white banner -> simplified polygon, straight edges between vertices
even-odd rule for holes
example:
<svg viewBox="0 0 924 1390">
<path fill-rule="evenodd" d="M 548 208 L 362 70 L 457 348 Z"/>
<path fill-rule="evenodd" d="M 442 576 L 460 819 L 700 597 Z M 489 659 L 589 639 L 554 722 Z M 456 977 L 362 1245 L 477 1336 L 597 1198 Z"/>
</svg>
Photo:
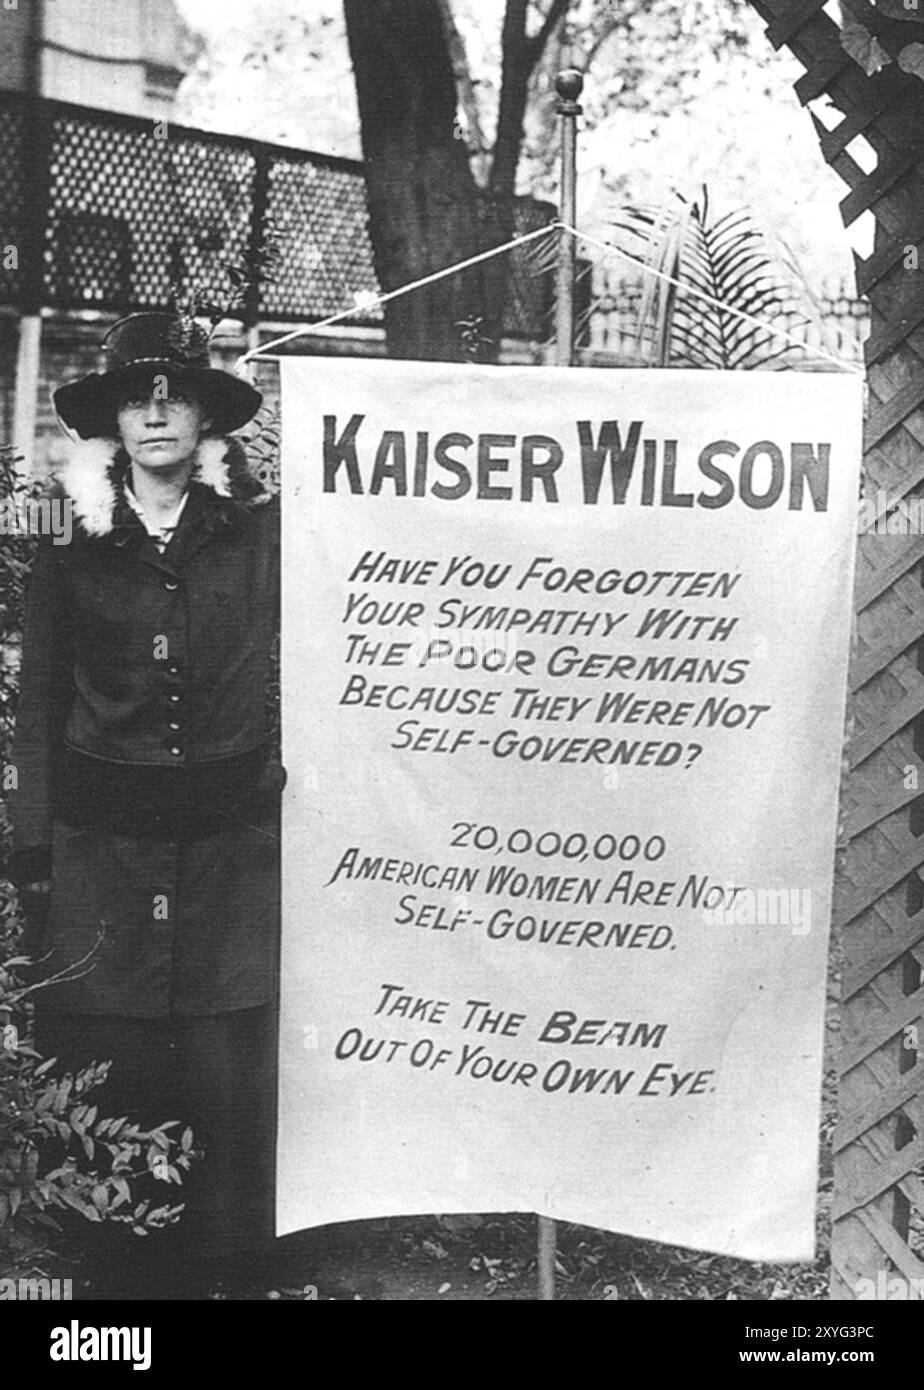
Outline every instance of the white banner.
<svg viewBox="0 0 924 1390">
<path fill-rule="evenodd" d="M 762 1260 L 809 1258 L 813 1250 L 824 994 L 857 516 L 861 380 L 845 375 L 469 367 L 398 362 L 295 359 L 282 362 L 284 523 L 283 722 L 286 767 L 278 1211 L 279 1233 L 345 1219 L 431 1212 L 527 1211 L 647 1238 Z"/>
</svg>

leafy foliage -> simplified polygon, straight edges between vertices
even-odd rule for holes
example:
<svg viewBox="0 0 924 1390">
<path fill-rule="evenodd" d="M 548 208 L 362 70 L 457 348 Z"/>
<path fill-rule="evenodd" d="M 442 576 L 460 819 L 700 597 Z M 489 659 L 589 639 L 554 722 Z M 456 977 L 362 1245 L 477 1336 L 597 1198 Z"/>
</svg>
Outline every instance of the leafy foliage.
<svg viewBox="0 0 924 1390">
<path fill-rule="evenodd" d="M 220 295 L 210 295 L 194 284 L 186 285 L 182 279 L 174 279 L 171 286 L 171 302 L 183 328 L 188 332 L 199 331 L 206 346 L 220 324 L 227 318 L 244 318 L 250 294 L 260 285 L 270 285 L 277 277 L 282 255 L 281 243 L 283 234 L 278 224 L 267 218 L 264 223 L 262 241 L 255 248 L 248 262 L 238 260 L 223 250 L 218 258 L 223 280 Z M 210 249 L 219 250 L 224 239 L 222 231 L 215 231 L 216 245 Z"/>
<path fill-rule="evenodd" d="M 247 456 L 249 469 L 260 483 L 264 491 L 272 495 L 278 494 L 280 487 L 281 413 L 279 405 L 266 402 L 240 434 Z M 273 732 L 270 745 L 273 756 L 281 760 L 281 709 L 280 638 L 277 632 L 271 655 L 271 669 L 266 696 L 268 723 Z"/>
<path fill-rule="evenodd" d="M 99 1061 L 76 1075 L 51 1076 L 54 1059 L 43 1061 L 28 1041 L 30 997 L 49 980 L 24 985 L 21 973 L 29 963 L 18 945 L 24 925 L 15 886 L 0 876 L 0 1256 L 13 1223 L 54 1225 L 53 1214 L 71 1211 L 92 1222 L 113 1222 L 141 1235 L 176 1221 L 184 1206 L 155 1200 L 156 1184 L 178 1185 L 198 1155 L 188 1128 L 177 1138 L 168 1133 L 180 1123 L 172 1120 L 147 1131 L 123 1118 L 107 1116 L 93 1098 L 106 1079 L 111 1063 Z M 15 707 L 26 585 L 34 542 L 30 536 L 6 536 L 0 550 L 0 751 L 4 766 L 9 762 Z M 37 495 L 41 488 L 18 473 L 16 452 L 4 445 L 0 450 L 0 496 L 19 506 Z M 9 857 L 9 826 L 4 807 L 0 843 L 0 874 Z"/>
<path fill-rule="evenodd" d="M 773 247 L 749 210 L 740 209 L 716 218 L 705 187 L 699 200 L 691 204 L 678 194 L 674 204 L 663 209 L 625 208 L 614 224 L 619 246 L 653 273 L 644 278 L 637 337 L 655 364 L 733 370 L 798 365 L 799 346 L 781 337 L 772 326 L 773 317 L 796 310 L 807 325 L 809 320 L 799 307 L 808 298 L 795 266 Z"/>
<path fill-rule="evenodd" d="M 29 536 L 6 536 L 0 550 L 0 649 L 3 653 L 0 673 L 0 747 L 5 761 L 9 750 L 17 686 L 18 647 L 22 629 L 25 587 L 31 560 L 33 542 Z M 18 471 L 21 460 L 10 445 L 0 445 L 0 496 L 18 506 L 37 496 L 40 490 L 36 483 L 26 481 Z"/>
<path fill-rule="evenodd" d="M 870 10 L 868 17 L 872 27 L 868 27 L 840 0 L 840 38 L 842 47 L 867 75 L 874 75 L 895 60 L 902 70 L 924 80 L 924 45 L 914 40 L 920 30 L 906 26 L 924 24 L 924 16 L 918 10 L 917 0 L 873 0 L 877 11 Z"/>
<path fill-rule="evenodd" d="M 0 763 L 6 765 L 9 761 L 18 686 L 19 656 L 25 604 L 25 591 L 34 543 L 30 536 L 7 535 L 0 546 Z M 37 483 L 25 479 L 19 470 L 21 459 L 10 445 L 0 445 L 0 497 L 17 508 L 39 495 L 40 488 Z M 0 868 L 7 862 L 10 845 L 10 829 L 4 806 L 0 805 Z M 9 910 L 8 906 L 0 922 L 0 948 L 4 938 L 4 924 Z"/>
<path fill-rule="evenodd" d="M 557 146 L 552 80 L 566 60 L 593 70 L 583 103 L 592 126 L 618 105 L 650 111 L 656 119 L 722 75 L 710 62 L 740 53 L 766 65 L 771 56 L 747 0 L 572 0 L 564 7 L 553 0 L 435 0 L 454 22 L 454 62 L 460 94 L 460 130 L 475 158 L 491 165 L 501 93 L 503 60 L 536 59 L 531 86 L 524 151 L 531 166 L 554 168 Z M 204 34 L 201 60 L 179 92 L 183 118 L 192 123 L 359 157 L 359 118 L 353 91 L 342 6 L 337 0 L 266 0 L 258 7 L 238 7 L 232 21 L 202 0 L 183 0 L 184 17 Z M 503 26 L 506 15 L 523 11 L 524 25 Z"/>
<path fill-rule="evenodd" d="M 241 438 L 247 453 L 249 469 L 267 492 L 274 494 L 279 492 L 280 483 L 281 416 L 279 406 L 265 403 L 254 418 L 241 432 Z"/>
<path fill-rule="evenodd" d="M 173 1223 L 183 1210 L 183 1204 L 155 1203 L 150 1196 L 138 1200 L 133 1188 L 142 1177 L 178 1186 L 197 1155 L 189 1127 L 178 1139 L 167 1133 L 179 1123 L 173 1120 L 147 1131 L 125 1119 L 102 1115 L 92 1095 L 106 1080 L 111 1064 L 98 1062 L 76 1074 L 58 1078 L 50 1074 L 55 1058 L 43 1062 L 27 1043 L 19 1041 L 15 1020 L 23 1018 L 22 1002 L 29 988 L 18 985 L 15 970 L 28 962 L 16 957 L 0 968 L 0 1015 L 8 1021 L 3 1026 L 4 1045 L 0 1051 L 0 1233 L 12 1218 L 48 1224 L 52 1210 L 72 1210 L 92 1222 L 108 1221 L 128 1226 L 138 1236 Z"/>
</svg>

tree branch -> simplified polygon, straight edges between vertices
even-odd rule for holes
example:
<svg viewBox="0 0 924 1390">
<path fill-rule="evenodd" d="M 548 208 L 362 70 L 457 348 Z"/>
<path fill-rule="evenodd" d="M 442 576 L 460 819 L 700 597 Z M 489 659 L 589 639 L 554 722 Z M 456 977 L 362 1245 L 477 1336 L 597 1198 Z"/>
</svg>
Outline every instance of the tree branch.
<svg viewBox="0 0 924 1390">
<path fill-rule="evenodd" d="M 502 50 L 501 81 L 494 149 L 489 187 L 493 198 L 508 202 L 514 195 L 517 164 L 521 147 L 530 73 L 529 56 L 529 42 L 526 37 L 526 27 L 528 0 L 506 0 L 501 38 Z M 509 233 L 509 225 L 500 231 Z"/>
<path fill-rule="evenodd" d="M 553 0 L 538 33 L 528 40 L 527 48 L 530 72 L 534 70 L 541 59 L 549 38 L 564 18 L 569 7 L 570 0 Z"/>
<path fill-rule="evenodd" d="M 586 53 L 583 59 L 585 71 L 590 68 L 599 51 L 610 38 L 614 35 L 618 28 L 618 24 L 615 21 L 605 28 L 593 41 L 590 48 Z"/>
<path fill-rule="evenodd" d="M 487 158 L 488 147 L 481 121 L 479 106 L 464 39 L 455 22 L 450 0 L 436 0 L 441 14 L 450 57 L 456 81 L 460 105 L 466 117 L 473 170 L 480 187 L 486 183 L 489 170 Z"/>
</svg>

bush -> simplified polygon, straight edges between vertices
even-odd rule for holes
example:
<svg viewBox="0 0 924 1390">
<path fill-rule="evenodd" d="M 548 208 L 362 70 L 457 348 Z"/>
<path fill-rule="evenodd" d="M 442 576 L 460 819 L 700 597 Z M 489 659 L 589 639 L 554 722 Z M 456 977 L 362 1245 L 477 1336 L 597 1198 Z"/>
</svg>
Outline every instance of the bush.
<svg viewBox="0 0 924 1390">
<path fill-rule="evenodd" d="M 52 1076 L 53 1059 L 43 1060 L 29 1043 L 29 996 L 49 981 L 24 984 L 20 971 L 30 963 L 21 953 L 23 922 L 16 890 L 4 874 L 10 851 L 10 829 L 5 807 L 0 818 L 0 1251 L 15 1223 L 55 1225 L 53 1211 L 73 1210 L 89 1221 L 123 1223 L 139 1236 L 177 1220 L 183 1205 L 157 1204 L 147 1196 L 139 1200 L 138 1185 L 151 1179 L 177 1185 L 197 1156 L 188 1127 L 178 1139 L 167 1133 L 180 1123 L 173 1120 L 146 1131 L 122 1118 L 101 1114 L 93 1096 L 106 1079 L 111 1064 L 103 1060 L 74 1075 Z M 0 758 L 8 766 L 14 722 L 25 593 L 33 543 L 29 537 L 6 537 L 0 554 Z M 22 503 L 39 490 L 36 484 L 23 481 L 12 449 L 0 446 L 0 496 Z"/>
<path fill-rule="evenodd" d="M 0 1241 L 4 1227 L 13 1218 L 47 1225 L 53 1209 L 73 1210 L 92 1222 L 108 1221 L 123 1224 L 140 1236 L 177 1220 L 183 1205 L 155 1205 L 150 1197 L 137 1202 L 133 1196 L 133 1185 L 146 1175 L 165 1183 L 178 1184 L 196 1156 L 191 1129 L 186 1128 L 178 1139 L 167 1133 L 180 1123 L 172 1120 L 147 1131 L 125 1119 L 101 1115 L 93 1094 L 107 1079 L 110 1063 L 95 1063 L 74 1075 L 51 1076 L 55 1059 L 43 1060 L 20 1035 L 20 1023 L 24 1021 L 25 1002 L 33 986 L 22 985 L 15 970 L 28 962 L 23 958 L 13 958 L 0 968 Z"/>
</svg>

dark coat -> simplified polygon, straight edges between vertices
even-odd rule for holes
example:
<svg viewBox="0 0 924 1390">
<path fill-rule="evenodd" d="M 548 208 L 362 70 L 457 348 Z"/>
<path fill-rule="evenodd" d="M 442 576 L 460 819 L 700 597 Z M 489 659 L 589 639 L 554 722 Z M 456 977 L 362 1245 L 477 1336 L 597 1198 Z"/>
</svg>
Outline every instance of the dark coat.
<svg viewBox="0 0 924 1390">
<path fill-rule="evenodd" d="M 210 440 L 200 453 L 182 520 L 162 556 L 125 500 L 121 480 L 126 457 L 106 440 L 82 444 L 57 479 L 60 495 L 72 502 L 75 527 L 70 545 L 39 544 L 29 592 L 14 753 L 19 789 L 10 801 L 19 881 L 52 873 L 52 908 L 45 971 L 67 970 L 79 961 L 80 978 L 42 991 L 43 1005 L 71 1011 L 154 1018 L 167 1014 L 210 1015 L 267 1004 L 275 994 L 279 913 L 279 765 L 274 756 L 273 653 L 279 627 L 279 507 L 247 473 L 240 445 Z"/>
</svg>

